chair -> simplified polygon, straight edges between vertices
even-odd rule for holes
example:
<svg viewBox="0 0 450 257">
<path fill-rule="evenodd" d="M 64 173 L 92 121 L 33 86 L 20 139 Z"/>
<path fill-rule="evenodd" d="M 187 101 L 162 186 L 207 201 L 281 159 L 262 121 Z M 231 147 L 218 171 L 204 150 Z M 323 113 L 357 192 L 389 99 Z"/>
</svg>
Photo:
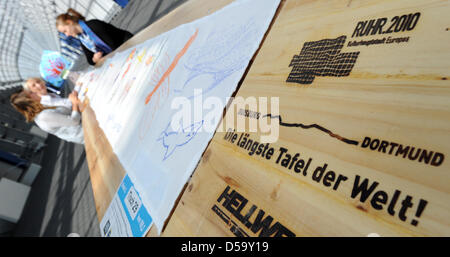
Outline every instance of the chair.
<svg viewBox="0 0 450 257">
<path fill-rule="evenodd" d="M 0 179 L 0 234 L 4 234 L 9 232 L 13 229 L 14 225 L 18 222 L 21 216 L 30 192 L 30 187 L 26 185 L 21 184 L 5 178 Z"/>
</svg>

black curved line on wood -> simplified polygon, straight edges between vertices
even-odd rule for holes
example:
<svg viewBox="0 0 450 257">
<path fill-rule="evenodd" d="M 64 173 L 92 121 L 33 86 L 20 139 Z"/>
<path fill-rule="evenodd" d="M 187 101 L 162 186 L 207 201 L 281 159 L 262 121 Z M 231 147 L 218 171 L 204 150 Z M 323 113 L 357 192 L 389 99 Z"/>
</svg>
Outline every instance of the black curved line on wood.
<svg viewBox="0 0 450 257">
<path fill-rule="evenodd" d="M 360 143 L 357 141 L 348 139 L 341 136 L 337 134 L 335 134 L 329 130 L 317 124 L 306 125 L 299 123 L 287 123 L 283 122 L 281 117 L 280 115 L 272 116 L 272 114 L 267 114 L 261 117 L 270 117 L 271 119 L 278 118 L 279 123 L 281 126 L 288 127 L 299 127 L 305 129 L 315 128 L 325 133 L 326 133 L 332 137 L 337 139 L 348 144 L 354 145 L 358 145 Z"/>
</svg>

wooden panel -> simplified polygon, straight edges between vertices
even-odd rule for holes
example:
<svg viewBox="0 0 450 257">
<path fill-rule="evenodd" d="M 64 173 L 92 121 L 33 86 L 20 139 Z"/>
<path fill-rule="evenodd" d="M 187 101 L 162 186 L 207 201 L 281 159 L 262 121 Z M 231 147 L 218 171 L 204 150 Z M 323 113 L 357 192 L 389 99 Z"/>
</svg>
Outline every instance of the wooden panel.
<svg viewBox="0 0 450 257">
<path fill-rule="evenodd" d="M 445 157 L 450 151 L 450 30 L 450 1 L 401 0 L 397 1 L 315 1 L 287 0 L 237 94 L 245 98 L 262 96 L 279 97 L 280 120 L 274 115 L 270 121 L 279 125 L 279 139 L 267 146 L 274 149 L 271 158 L 266 158 L 269 150 L 264 151 L 265 157 L 239 146 L 245 133 L 238 132 L 234 143 L 226 139 L 229 134 L 217 132 L 201 160 L 164 233 L 165 236 L 228 236 L 237 235 L 260 236 L 365 236 L 373 232 L 383 236 L 450 236 L 450 163 Z M 267 121 L 269 112 L 249 106 L 245 109 L 259 113 L 259 121 Z M 234 119 L 226 126 L 232 112 L 228 110 L 223 131 L 236 125 Z M 248 133 L 251 140 L 260 142 L 261 132 Z"/>
</svg>

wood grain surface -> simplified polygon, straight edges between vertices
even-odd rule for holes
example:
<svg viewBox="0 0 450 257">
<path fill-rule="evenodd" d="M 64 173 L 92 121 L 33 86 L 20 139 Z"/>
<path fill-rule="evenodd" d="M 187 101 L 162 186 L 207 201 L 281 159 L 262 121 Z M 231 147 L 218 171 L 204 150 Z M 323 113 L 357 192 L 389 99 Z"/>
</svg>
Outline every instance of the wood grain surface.
<svg viewBox="0 0 450 257">
<path fill-rule="evenodd" d="M 450 163 L 447 158 L 450 151 L 450 30 L 450 1 L 401 0 L 395 1 L 325 1 L 287 0 L 276 20 L 236 96 L 248 99 L 252 97 L 278 97 L 280 119 L 276 116 L 265 116 L 276 110 L 251 107 L 239 107 L 259 114 L 259 121 L 279 123 L 279 140 L 269 143 L 264 155 L 252 153 L 251 146 L 240 146 L 244 137 L 260 143 L 262 132 L 236 132 L 235 142 L 226 131 L 237 127 L 236 120 L 228 121 L 234 112 L 229 109 L 222 125 L 222 132 L 216 132 L 162 235 L 169 236 L 362 236 L 374 233 L 384 236 L 450 236 Z M 274 153 L 268 155 L 270 147 Z"/>
</svg>

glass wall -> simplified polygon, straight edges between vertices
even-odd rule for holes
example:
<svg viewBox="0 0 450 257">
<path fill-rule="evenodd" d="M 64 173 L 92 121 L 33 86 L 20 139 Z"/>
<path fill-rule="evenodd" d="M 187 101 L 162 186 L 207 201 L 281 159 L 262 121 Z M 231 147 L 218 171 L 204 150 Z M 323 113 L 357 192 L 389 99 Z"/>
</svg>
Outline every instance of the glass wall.
<svg viewBox="0 0 450 257">
<path fill-rule="evenodd" d="M 67 43 L 56 30 L 55 23 L 55 18 L 60 14 L 66 12 L 68 8 L 73 8 L 82 14 L 88 19 L 100 19 L 108 22 L 117 13 L 121 10 L 121 7 L 112 0 L 0 0 L 0 87 L 8 85 L 17 85 L 17 83 L 31 77 L 39 77 L 39 66 L 41 55 L 44 50 L 60 51 L 64 54 L 71 55 L 76 60 L 76 49 L 70 48 Z"/>
</svg>

